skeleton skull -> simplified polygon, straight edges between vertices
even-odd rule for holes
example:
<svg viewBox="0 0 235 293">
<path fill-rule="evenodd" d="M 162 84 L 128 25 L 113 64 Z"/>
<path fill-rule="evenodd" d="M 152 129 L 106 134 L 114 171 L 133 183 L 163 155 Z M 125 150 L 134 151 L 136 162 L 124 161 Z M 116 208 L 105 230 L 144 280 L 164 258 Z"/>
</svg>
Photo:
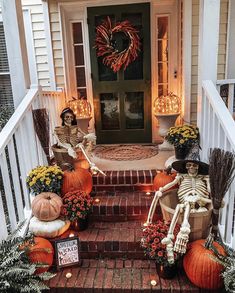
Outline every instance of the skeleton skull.
<svg viewBox="0 0 235 293">
<path fill-rule="evenodd" d="M 186 168 L 188 172 L 189 175 L 193 176 L 197 176 L 198 172 L 199 166 L 197 163 L 191 162 L 187 162 L 186 164 Z"/>
<path fill-rule="evenodd" d="M 72 120 L 73 122 L 74 116 L 72 114 L 68 113 L 67 112 L 64 116 L 64 124 L 67 126 L 71 126 L 72 124 Z"/>
</svg>

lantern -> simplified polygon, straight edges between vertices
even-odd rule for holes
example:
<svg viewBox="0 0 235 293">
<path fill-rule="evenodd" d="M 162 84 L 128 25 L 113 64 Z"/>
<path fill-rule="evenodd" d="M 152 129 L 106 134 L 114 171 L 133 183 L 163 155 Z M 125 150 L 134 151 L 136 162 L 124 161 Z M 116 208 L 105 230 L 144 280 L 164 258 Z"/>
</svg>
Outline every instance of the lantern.
<svg viewBox="0 0 235 293">
<path fill-rule="evenodd" d="M 89 102 L 86 99 L 82 98 L 77 99 L 77 98 L 72 97 L 72 100 L 68 101 L 68 107 L 72 109 L 77 118 L 77 119 L 82 118 L 86 118 L 91 117 L 91 106 Z"/>
<path fill-rule="evenodd" d="M 181 102 L 180 98 L 171 92 L 166 95 L 161 95 L 163 96 L 157 97 L 154 101 L 154 114 L 156 115 L 163 114 L 179 114 L 181 109 Z"/>
</svg>

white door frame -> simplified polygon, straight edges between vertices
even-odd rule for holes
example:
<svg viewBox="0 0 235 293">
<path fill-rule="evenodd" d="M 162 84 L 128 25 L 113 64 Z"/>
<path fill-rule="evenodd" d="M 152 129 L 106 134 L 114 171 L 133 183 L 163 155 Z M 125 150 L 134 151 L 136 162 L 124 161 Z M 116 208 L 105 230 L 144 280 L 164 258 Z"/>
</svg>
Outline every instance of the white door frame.
<svg viewBox="0 0 235 293">
<path fill-rule="evenodd" d="M 152 94 L 152 102 L 156 95 L 157 82 L 156 67 L 153 65 L 157 63 L 156 54 L 156 16 L 160 14 L 175 14 L 176 16 L 174 20 L 171 24 L 171 28 L 178 25 L 178 11 L 177 7 L 179 7 L 180 0 L 120 0 L 116 1 L 106 0 L 91 0 L 83 1 L 76 2 L 58 2 L 61 24 L 63 49 L 64 63 L 65 85 L 66 93 L 70 96 L 74 95 L 75 89 L 75 76 L 73 54 L 71 38 L 71 34 L 69 31 L 70 24 L 77 21 L 83 24 L 84 47 L 84 54 L 86 70 L 87 97 L 92 106 L 93 111 L 92 116 L 94 117 L 93 99 L 90 58 L 89 37 L 87 21 L 87 7 L 128 4 L 139 3 L 150 3 L 151 50 L 151 58 L 152 70 L 151 74 Z M 156 141 L 156 119 L 153 114 L 153 105 L 152 108 L 152 138 L 153 142 Z M 171 79 L 170 82 L 172 86 L 171 90 L 177 94 L 181 94 L 179 91 L 179 84 L 178 80 Z M 176 32 L 171 43 L 171 47 L 176 45 L 177 49 L 180 44 L 178 36 L 178 32 L 176 29 Z M 180 68 L 178 60 L 176 66 L 176 62 L 170 66 L 170 77 L 172 78 L 174 71 Z M 90 124 L 90 128 L 94 131 L 94 118 L 93 118 Z M 178 54 L 176 58 L 177 61 Z"/>
</svg>

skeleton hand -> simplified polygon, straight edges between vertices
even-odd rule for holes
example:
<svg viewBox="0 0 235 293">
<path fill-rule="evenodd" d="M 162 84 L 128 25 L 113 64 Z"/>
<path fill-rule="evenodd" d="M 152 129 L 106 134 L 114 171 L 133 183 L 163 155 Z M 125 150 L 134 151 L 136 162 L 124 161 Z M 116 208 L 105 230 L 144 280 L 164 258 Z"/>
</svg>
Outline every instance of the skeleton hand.
<svg viewBox="0 0 235 293">
<path fill-rule="evenodd" d="M 77 158 L 77 154 L 75 150 L 70 146 L 68 149 L 68 155 L 74 158 L 75 160 Z"/>
<path fill-rule="evenodd" d="M 174 251 L 178 253 L 182 254 L 186 253 L 187 244 L 189 240 L 189 236 L 190 232 L 191 231 L 189 227 L 182 227 L 181 226 L 180 231 L 177 235 L 176 241 L 174 247 Z"/>
<path fill-rule="evenodd" d="M 95 174 L 100 173 L 104 176 L 106 176 L 106 174 L 101 170 L 93 163 L 91 163 L 90 166 L 91 166 L 90 169 L 92 174 Z"/>
<path fill-rule="evenodd" d="M 90 142 L 92 142 L 94 145 L 96 142 L 96 137 L 94 133 L 90 133 L 84 136 L 84 141 L 85 143 Z"/>
</svg>

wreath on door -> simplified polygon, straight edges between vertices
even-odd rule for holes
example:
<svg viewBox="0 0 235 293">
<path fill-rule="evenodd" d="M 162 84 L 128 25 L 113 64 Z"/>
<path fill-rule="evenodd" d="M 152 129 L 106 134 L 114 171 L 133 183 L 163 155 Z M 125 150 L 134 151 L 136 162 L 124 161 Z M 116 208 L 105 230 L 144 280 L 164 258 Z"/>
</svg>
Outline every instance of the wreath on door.
<svg viewBox="0 0 235 293">
<path fill-rule="evenodd" d="M 108 66 L 115 72 L 119 71 L 123 67 L 126 71 L 127 66 L 135 60 L 138 56 L 140 49 L 140 39 L 138 34 L 138 30 L 127 20 L 117 23 L 113 27 L 109 16 L 102 24 L 96 27 L 96 36 L 95 45 L 97 57 L 102 57 L 102 63 Z M 128 38 L 129 42 L 128 46 L 124 49 L 120 51 L 115 48 L 113 36 L 117 33 L 124 33 Z"/>
</svg>

